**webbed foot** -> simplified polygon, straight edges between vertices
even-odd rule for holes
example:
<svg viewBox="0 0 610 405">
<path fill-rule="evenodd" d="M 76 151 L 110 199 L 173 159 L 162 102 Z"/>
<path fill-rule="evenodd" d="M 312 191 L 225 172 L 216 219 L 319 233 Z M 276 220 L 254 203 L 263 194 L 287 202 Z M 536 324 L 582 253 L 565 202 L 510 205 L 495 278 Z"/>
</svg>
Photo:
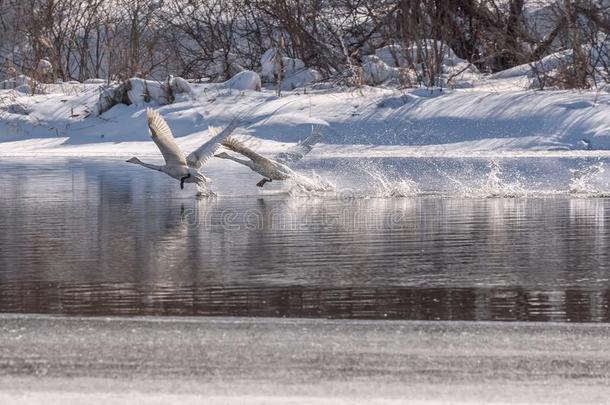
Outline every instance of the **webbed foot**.
<svg viewBox="0 0 610 405">
<path fill-rule="evenodd" d="M 262 187 L 268 182 L 272 182 L 272 179 L 263 178 L 263 179 L 256 184 L 258 187 Z"/>
<path fill-rule="evenodd" d="M 184 189 L 184 184 L 185 180 L 191 177 L 191 176 L 190 172 L 188 175 L 180 179 L 180 185 L 181 189 Z"/>
</svg>

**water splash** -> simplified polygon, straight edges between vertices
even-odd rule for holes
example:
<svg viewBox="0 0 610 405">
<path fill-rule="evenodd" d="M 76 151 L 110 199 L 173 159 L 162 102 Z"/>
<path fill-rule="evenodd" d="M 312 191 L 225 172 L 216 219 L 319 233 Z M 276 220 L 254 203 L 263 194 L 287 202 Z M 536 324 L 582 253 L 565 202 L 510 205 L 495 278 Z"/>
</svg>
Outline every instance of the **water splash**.
<svg viewBox="0 0 610 405">
<path fill-rule="evenodd" d="M 489 171 L 482 181 L 472 181 L 474 176 L 479 174 L 467 171 L 463 172 L 461 178 L 449 173 L 437 164 L 433 164 L 437 172 L 441 175 L 443 179 L 447 180 L 455 186 L 451 191 L 444 190 L 452 195 L 456 195 L 464 197 L 485 198 L 514 198 L 524 196 L 528 194 L 527 190 L 523 188 L 519 182 L 507 182 L 502 175 L 502 168 L 500 164 L 497 160 L 492 160 L 488 163 Z M 466 178 L 463 176 L 471 176 Z"/>
<path fill-rule="evenodd" d="M 426 197 L 495 198 L 537 198 L 575 196 L 579 198 L 609 196 L 608 179 L 600 175 L 605 171 L 601 160 L 581 162 L 571 160 L 547 163 L 529 159 L 523 160 L 500 156 L 490 159 L 416 159 L 404 162 L 398 159 L 348 159 L 319 164 L 318 173 L 302 170 L 292 179 L 270 183 L 262 191 L 265 195 L 278 194 L 307 198 L 312 197 L 355 199 Z M 200 195 L 209 196 L 214 194 L 204 190 Z"/>
<path fill-rule="evenodd" d="M 313 171 L 310 177 L 299 174 L 288 180 L 290 185 L 288 193 L 294 196 L 323 194 L 335 190 L 335 185 L 328 180 L 322 177 Z"/>
<path fill-rule="evenodd" d="M 196 184 L 197 188 L 197 192 L 196 196 L 200 198 L 213 198 L 217 196 L 217 194 L 206 186 L 205 184 L 198 183 Z"/>
<path fill-rule="evenodd" d="M 420 194 L 420 190 L 416 182 L 409 179 L 404 179 L 400 180 L 391 182 L 384 180 L 380 183 L 382 187 L 378 190 L 378 194 L 383 197 L 393 197 L 400 198 L 414 196 Z"/>
<path fill-rule="evenodd" d="M 489 164 L 490 170 L 484 184 L 481 188 L 480 193 L 483 197 L 494 198 L 514 198 L 523 196 L 527 194 L 526 190 L 517 182 L 513 183 L 509 183 L 502 179 L 502 168 L 499 162 L 493 159 Z"/>
<path fill-rule="evenodd" d="M 414 181 L 410 179 L 389 179 L 386 174 L 376 167 L 370 167 L 364 170 L 372 178 L 375 191 L 374 197 L 392 197 L 399 198 L 415 196 L 421 193 L 418 184 Z"/>
<path fill-rule="evenodd" d="M 603 162 L 577 169 L 570 169 L 571 175 L 571 179 L 569 189 L 569 194 L 586 195 L 599 195 L 603 193 L 592 183 L 605 171 Z"/>
</svg>

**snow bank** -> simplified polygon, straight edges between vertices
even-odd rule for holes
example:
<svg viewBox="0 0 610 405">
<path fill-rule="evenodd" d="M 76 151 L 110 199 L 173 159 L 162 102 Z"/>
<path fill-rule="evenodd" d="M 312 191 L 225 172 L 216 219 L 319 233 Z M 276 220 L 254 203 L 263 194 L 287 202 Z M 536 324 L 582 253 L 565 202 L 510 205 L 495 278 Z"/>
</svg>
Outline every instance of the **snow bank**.
<svg viewBox="0 0 610 405">
<path fill-rule="evenodd" d="M 261 142 L 260 148 L 271 147 L 276 142 L 298 142 L 310 133 L 312 123 L 325 124 L 324 145 L 316 146 L 316 151 L 344 156 L 367 156 L 382 153 L 400 155 L 420 153 L 497 154 L 520 151 L 582 151 L 585 141 L 588 153 L 610 149 L 610 93 L 595 91 L 524 91 L 513 78 L 476 80 L 473 88 L 455 90 L 418 88 L 401 91 L 364 86 L 356 91 L 330 86 L 308 89 L 307 94 L 296 92 L 277 97 L 274 89 L 260 89 L 260 78 L 255 72 L 244 71 L 225 83 L 191 84 L 179 77 L 162 84 L 135 79 L 134 86 L 127 89 L 126 84 L 107 86 L 90 84 L 68 85 L 49 85 L 54 93 L 32 96 L 9 90 L 0 90 L 0 154 L 20 153 L 113 155 L 144 151 L 159 153 L 148 139 L 143 114 L 147 105 L 156 105 L 167 118 L 186 149 L 192 149 L 204 141 L 207 125 L 225 125 L 237 115 L 256 106 L 256 112 L 251 114 L 244 129 Z M 163 85 L 175 92 L 183 91 L 169 107 L 163 107 L 169 100 Z M 384 68 L 397 69 L 377 58 L 369 58 Z M 188 89 L 199 97 L 188 96 Z M 384 70 L 373 72 L 383 76 Z M 231 88 L 238 91 L 218 91 Z"/>
<path fill-rule="evenodd" d="M 368 55 L 363 58 L 362 68 L 363 72 L 363 78 L 366 84 L 373 85 L 381 84 L 391 79 L 399 77 L 399 69 L 395 67 L 390 66 L 379 57 L 374 55 Z"/>
<path fill-rule="evenodd" d="M 459 58 L 448 45 L 440 41 L 425 40 L 418 44 L 412 44 L 408 46 L 397 44 L 388 45 L 375 50 L 375 54 L 363 57 L 363 67 L 365 82 L 370 85 L 375 85 L 395 81 L 389 84 L 395 84 L 412 86 L 417 84 L 423 78 L 427 76 L 427 71 L 424 66 L 424 62 L 433 62 L 439 55 L 442 59 L 440 63 L 441 73 L 438 85 L 445 87 L 450 86 L 454 88 L 471 88 L 479 73 L 477 68 L 466 60 Z"/>
<path fill-rule="evenodd" d="M 305 63 L 301 60 L 302 59 L 285 57 L 281 59 L 283 60 L 284 72 L 285 75 L 290 75 L 295 73 L 305 68 Z"/>
<path fill-rule="evenodd" d="M 261 60 L 261 79 L 266 83 L 275 83 L 277 74 L 279 70 L 278 63 L 276 59 L 277 52 L 277 48 L 270 48 L 262 55 Z"/>
<path fill-rule="evenodd" d="M 302 60 L 295 58 L 284 57 L 282 59 L 284 67 L 282 85 L 282 90 L 286 90 L 289 91 L 297 88 L 306 86 L 316 82 L 322 79 L 321 74 L 316 70 L 311 68 L 307 68 Z"/>
<path fill-rule="evenodd" d="M 176 77 L 170 76 L 168 83 L 170 89 L 174 98 L 178 97 L 180 95 L 185 95 L 195 99 L 196 96 L 189 82 L 181 77 Z"/>
<path fill-rule="evenodd" d="M 491 77 L 495 79 L 502 79 L 523 76 L 533 78 L 536 71 L 540 74 L 548 74 L 558 69 L 567 65 L 572 62 L 572 50 L 568 50 L 555 53 L 547 56 L 538 61 L 526 64 L 519 65 L 509 69 L 495 73 Z"/>
<path fill-rule="evenodd" d="M 298 88 L 310 85 L 321 80 L 322 78 L 321 74 L 317 70 L 309 68 L 304 68 L 293 73 L 285 77 L 282 82 L 282 90 L 286 90 L 289 91 Z"/>
<path fill-rule="evenodd" d="M 29 86 L 33 81 L 33 79 L 27 76 L 23 75 L 19 75 L 14 78 L 8 79 L 0 82 L 0 89 L 15 89 L 22 86 Z"/>
<path fill-rule="evenodd" d="M 306 86 L 316 82 L 322 79 L 321 74 L 316 70 L 311 68 L 307 68 L 302 60 L 297 58 L 281 57 L 281 60 L 278 60 L 277 48 L 270 48 L 261 56 L 261 78 L 264 83 L 276 84 L 280 68 L 282 71 L 282 90 L 290 91 L 300 87 Z"/>
<path fill-rule="evenodd" d="M 254 91 L 261 91 L 261 80 L 259 75 L 255 72 L 247 70 L 244 70 L 233 77 L 224 83 L 224 87 L 234 90 L 243 91 L 251 90 Z"/>
<path fill-rule="evenodd" d="M 100 94 L 99 100 L 96 110 L 98 115 L 107 111 L 114 106 L 120 104 L 142 106 L 150 104 L 155 105 L 163 105 L 170 104 L 176 101 L 183 101 L 186 99 L 196 97 L 189 83 L 184 78 L 170 76 L 167 81 L 163 83 L 155 81 L 133 78 L 129 79 L 119 85 L 99 86 Z"/>
<path fill-rule="evenodd" d="M 545 86 L 545 80 L 550 83 L 555 79 L 559 78 L 562 73 L 570 70 L 571 66 L 574 62 L 574 50 L 568 49 L 550 54 L 539 60 L 517 66 L 491 75 L 492 79 L 505 79 L 521 77 L 527 77 L 530 81 L 530 88 L 537 89 Z M 606 82 L 610 80 L 610 40 L 604 40 L 596 43 L 591 46 L 583 46 L 582 51 L 588 64 L 587 72 L 592 73 L 595 77 L 597 84 Z"/>
<path fill-rule="evenodd" d="M 141 106 L 152 102 L 161 105 L 169 104 L 172 100 L 171 95 L 168 88 L 165 84 L 153 81 L 136 78 L 132 78 L 127 81 L 127 95 L 130 103 L 137 106 Z"/>
<path fill-rule="evenodd" d="M 406 56 L 402 46 L 394 44 L 395 45 L 389 45 L 375 50 L 375 55 L 382 61 L 389 66 L 394 67 L 406 67 L 410 64 Z"/>
<path fill-rule="evenodd" d="M 90 78 L 92 79 L 88 79 L 83 82 L 85 84 L 106 84 L 107 81 L 105 79 L 97 78 Z"/>
</svg>

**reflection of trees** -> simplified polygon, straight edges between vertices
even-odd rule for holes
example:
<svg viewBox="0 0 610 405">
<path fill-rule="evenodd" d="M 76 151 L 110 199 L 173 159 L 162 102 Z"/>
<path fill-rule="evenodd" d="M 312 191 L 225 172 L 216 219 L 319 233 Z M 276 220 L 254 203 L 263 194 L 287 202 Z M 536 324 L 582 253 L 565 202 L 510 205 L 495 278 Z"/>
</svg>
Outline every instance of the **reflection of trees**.
<svg viewBox="0 0 610 405">
<path fill-rule="evenodd" d="M 460 289 L 394 287 L 375 288 L 371 287 L 348 288 L 316 287 L 243 287 L 191 285 L 147 285 L 134 283 L 70 284 L 11 283 L 3 285 L 0 294 L 0 309 L 5 312 L 61 313 L 75 315 L 172 315 L 310 317 L 366 319 L 451 320 L 538 321 L 610 322 L 610 290 L 595 292 L 580 290 L 526 292 L 521 288 L 481 289 L 464 288 Z"/>
<path fill-rule="evenodd" d="M 59 160 L 52 166 L 42 164 L 10 162 L 2 168 L 3 174 L 10 174 L 2 180 L 0 204 L 0 229 L 2 229 L 0 240 L 0 269 L 8 271 L 0 271 L 0 280 L 26 278 L 54 279 L 90 266 L 96 251 L 96 242 L 92 235 L 96 228 L 96 217 L 88 210 L 90 201 L 95 207 L 99 184 L 88 180 L 89 173 L 82 166 Z"/>
</svg>

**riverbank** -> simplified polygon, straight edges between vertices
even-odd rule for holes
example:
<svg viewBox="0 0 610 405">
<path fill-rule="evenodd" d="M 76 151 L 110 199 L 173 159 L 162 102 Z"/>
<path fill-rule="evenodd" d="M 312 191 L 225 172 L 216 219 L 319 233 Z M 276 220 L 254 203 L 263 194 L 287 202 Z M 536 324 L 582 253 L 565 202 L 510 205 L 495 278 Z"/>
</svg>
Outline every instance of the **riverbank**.
<svg viewBox="0 0 610 405">
<path fill-rule="evenodd" d="M 545 91 L 523 90 L 522 77 L 504 79 L 485 79 L 466 89 L 429 90 L 421 88 L 400 90 L 374 87 L 356 89 L 322 86 L 285 92 L 279 99 L 271 88 L 260 91 L 236 91 L 218 84 L 192 84 L 191 92 L 171 104 L 160 106 L 155 103 L 119 104 L 98 116 L 95 112 L 102 90 L 99 84 L 65 84 L 48 87 L 48 94 L 28 95 L 12 90 L 0 90 L 0 155 L 89 156 L 159 155 L 149 136 L 145 116 L 146 107 L 158 108 L 171 127 L 179 145 L 187 152 L 194 149 L 209 138 L 208 125 L 225 126 L 236 116 L 243 115 L 243 124 L 236 134 L 257 150 L 267 152 L 282 150 L 285 144 L 299 141 L 310 133 L 312 124 L 324 125 L 324 141 L 312 151 L 312 155 L 349 157 L 423 155 L 460 156 L 541 152 L 546 153 L 568 153 L 610 150 L 610 93 L 603 91 Z"/>
</svg>

